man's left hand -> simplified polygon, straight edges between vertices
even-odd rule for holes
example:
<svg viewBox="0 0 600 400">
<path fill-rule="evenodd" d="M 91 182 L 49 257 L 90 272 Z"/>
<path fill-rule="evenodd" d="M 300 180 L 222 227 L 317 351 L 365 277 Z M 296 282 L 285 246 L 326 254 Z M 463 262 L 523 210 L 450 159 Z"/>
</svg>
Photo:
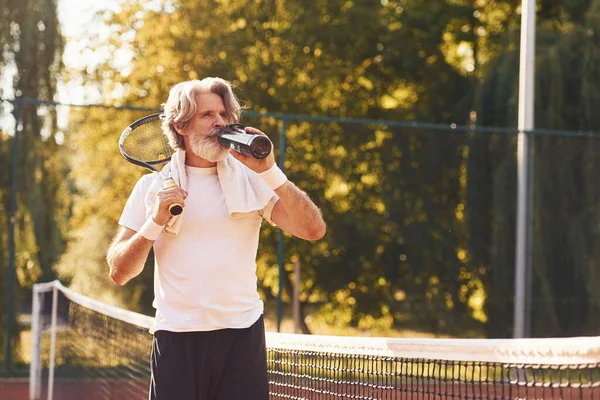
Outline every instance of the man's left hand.
<svg viewBox="0 0 600 400">
<path fill-rule="evenodd" d="M 229 152 L 232 156 L 240 161 L 248 167 L 257 173 L 261 173 L 271 168 L 275 163 L 275 159 L 272 145 L 272 149 L 269 155 L 265 158 L 260 160 L 240 153 L 232 149 L 229 150 Z M 245 131 L 250 134 L 262 135 L 268 138 L 263 132 L 255 128 L 250 127 L 246 127 Z"/>
</svg>

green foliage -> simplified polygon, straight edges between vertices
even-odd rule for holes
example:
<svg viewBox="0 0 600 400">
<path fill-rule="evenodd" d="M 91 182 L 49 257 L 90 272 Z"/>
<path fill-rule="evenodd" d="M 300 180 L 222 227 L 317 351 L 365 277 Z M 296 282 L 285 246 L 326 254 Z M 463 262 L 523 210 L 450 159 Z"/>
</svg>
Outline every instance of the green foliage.
<svg viewBox="0 0 600 400">
<path fill-rule="evenodd" d="M 302 302 L 319 307 L 326 321 L 366 328 L 416 327 L 436 333 L 481 334 L 498 337 L 511 336 L 516 184 L 516 136 L 508 134 L 479 132 L 475 126 L 515 126 L 518 82 L 519 1 L 472 2 L 460 1 L 425 2 L 418 0 L 388 1 L 182 0 L 156 3 L 128 0 L 117 13 L 106 11 L 100 16 L 112 33 L 108 39 L 90 38 L 90 49 L 131 52 L 131 62 L 124 67 L 111 57 L 80 73 L 101 88 L 105 102 L 159 108 L 173 83 L 214 75 L 230 80 L 250 111 L 465 124 L 474 126 L 472 132 L 308 121 L 287 121 L 286 173 L 321 206 L 328 226 L 326 239 L 313 244 L 286 237 L 286 270 L 291 273 L 295 260 L 303 265 Z M 582 139 L 577 146 L 570 138 L 536 138 L 536 171 L 545 178 L 536 180 L 534 262 L 537 298 L 547 299 L 539 309 L 547 330 L 535 329 L 541 335 L 563 335 L 573 328 L 592 333 L 598 323 L 592 316 L 600 302 L 593 289 L 597 278 L 595 235 L 597 193 L 590 183 L 597 158 L 592 139 Z M 104 300 L 151 313 L 152 272 L 151 261 L 141 277 L 118 289 L 109 280 L 103 254 L 116 230 L 120 212 L 142 170 L 127 163 L 118 153 L 117 141 L 122 128 L 145 113 L 104 109 L 73 109 L 64 147 L 69 153 L 75 192 L 68 248 L 55 268 L 75 288 Z M 595 111 L 598 1 L 564 3 L 543 0 L 539 15 L 537 120 L 540 127 L 598 129 Z M 276 229 L 265 225 L 259 251 L 258 274 L 262 295 L 268 302 L 277 296 Z M 243 117 L 242 123 L 263 129 L 278 145 L 281 120 Z M 570 296 L 583 312 L 574 314 L 553 299 Z M 61 203 L 44 202 L 39 211 L 52 215 L 46 207 L 60 208 Z M 40 189 L 26 188 L 32 199 L 41 197 Z M 561 157 L 542 157 L 560 149 Z M 28 169 L 40 159 L 31 158 Z"/>
</svg>

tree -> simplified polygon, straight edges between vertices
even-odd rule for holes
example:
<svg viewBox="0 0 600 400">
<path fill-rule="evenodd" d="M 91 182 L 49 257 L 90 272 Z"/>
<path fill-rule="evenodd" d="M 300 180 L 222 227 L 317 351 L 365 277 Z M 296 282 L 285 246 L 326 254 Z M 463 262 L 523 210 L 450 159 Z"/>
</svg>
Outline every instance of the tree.
<svg viewBox="0 0 600 400">
<path fill-rule="evenodd" d="M 0 198 L 3 210 L 9 210 L 10 177 L 14 167 L 18 168 L 18 181 L 16 224 L 16 241 L 17 299 L 23 299 L 27 297 L 33 283 L 41 279 L 46 280 L 53 278 L 52 266 L 64 246 L 65 220 L 68 214 L 68 190 L 64 177 L 66 167 L 57 142 L 57 127 L 55 109 L 21 104 L 13 101 L 14 114 L 20 117 L 20 128 L 18 133 L 19 153 L 17 164 L 7 162 L 12 159 L 8 155 L 15 139 L 15 134 L 2 134 L 0 144 L 7 163 L 1 174 Z M 29 0 L 25 1 L 5 1 L 0 14 L 0 43 L 3 49 L 0 59 L 0 72 L 9 76 L 12 66 L 17 72 L 12 77 L 12 92 L 7 98 L 18 98 L 23 97 L 46 100 L 53 100 L 58 75 L 60 71 L 63 42 L 58 25 L 56 3 L 52 1 Z M 8 276 L 7 259 L 7 234 L 4 234 L 0 251 L 3 261 L 0 267 L 0 272 L 4 278 Z M 5 226 L 9 226 L 8 213 L 0 213 L 0 222 Z M 15 354 L 18 347 L 18 334 L 10 338 Z M 8 279 L 3 279 L 3 293 L 7 293 Z M 0 333 L 0 341 L 6 342 L 6 330 Z M 4 295 L 0 300 L 3 309 L 7 308 Z M 2 314 L 2 327 L 6 326 L 5 319 L 7 314 Z M 0 354 L 6 356 L 3 345 Z"/>
</svg>

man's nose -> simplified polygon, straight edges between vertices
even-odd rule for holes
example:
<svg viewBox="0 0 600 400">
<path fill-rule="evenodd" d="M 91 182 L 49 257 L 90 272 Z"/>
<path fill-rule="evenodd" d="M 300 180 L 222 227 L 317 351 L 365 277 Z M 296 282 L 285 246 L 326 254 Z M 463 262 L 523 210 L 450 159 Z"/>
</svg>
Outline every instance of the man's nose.
<svg viewBox="0 0 600 400">
<path fill-rule="evenodd" d="M 226 125 L 224 118 L 219 114 L 218 113 L 215 122 L 215 126 L 218 127 L 222 127 Z"/>
</svg>

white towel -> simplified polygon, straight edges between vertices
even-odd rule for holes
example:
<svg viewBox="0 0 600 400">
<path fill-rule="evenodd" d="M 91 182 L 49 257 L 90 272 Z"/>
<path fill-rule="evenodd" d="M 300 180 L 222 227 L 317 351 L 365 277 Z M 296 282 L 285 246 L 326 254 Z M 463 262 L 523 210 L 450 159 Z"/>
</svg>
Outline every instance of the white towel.
<svg viewBox="0 0 600 400">
<path fill-rule="evenodd" d="M 241 217 L 245 214 L 263 209 L 274 196 L 274 192 L 257 174 L 231 155 L 227 155 L 223 161 L 217 162 L 217 174 L 223 192 L 226 205 L 230 216 L 235 219 Z M 170 162 L 165 165 L 161 172 L 162 177 L 157 174 L 149 189 L 145 199 L 146 213 L 146 218 L 150 217 L 154 209 L 157 193 L 164 185 L 164 178 L 171 176 L 175 183 L 187 191 L 187 176 L 185 172 L 185 150 L 178 149 L 173 155 Z M 183 211 L 180 215 L 171 217 L 165 228 L 165 232 L 172 235 L 178 235 L 185 212 L 185 206 Z"/>
</svg>

